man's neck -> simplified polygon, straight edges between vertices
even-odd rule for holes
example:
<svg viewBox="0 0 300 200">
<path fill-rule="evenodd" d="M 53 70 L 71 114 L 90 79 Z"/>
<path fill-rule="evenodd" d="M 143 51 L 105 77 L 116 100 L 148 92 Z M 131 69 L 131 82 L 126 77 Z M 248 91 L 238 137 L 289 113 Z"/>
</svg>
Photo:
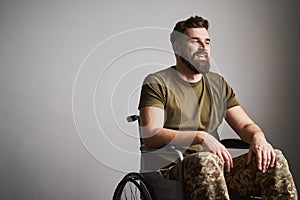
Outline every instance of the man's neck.
<svg viewBox="0 0 300 200">
<path fill-rule="evenodd" d="M 180 78 L 186 81 L 191 83 L 195 83 L 200 81 L 203 75 L 202 74 L 198 74 L 189 69 L 184 63 L 177 63 L 176 66 L 176 70 Z"/>
</svg>

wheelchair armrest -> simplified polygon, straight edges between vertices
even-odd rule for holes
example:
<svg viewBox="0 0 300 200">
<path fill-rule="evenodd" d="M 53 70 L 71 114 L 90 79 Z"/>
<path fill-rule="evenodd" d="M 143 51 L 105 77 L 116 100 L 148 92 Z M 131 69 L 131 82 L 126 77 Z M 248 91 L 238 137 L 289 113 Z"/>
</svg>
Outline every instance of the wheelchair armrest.
<svg viewBox="0 0 300 200">
<path fill-rule="evenodd" d="M 224 139 L 220 141 L 226 148 L 242 149 L 247 149 L 251 146 L 249 144 L 239 139 Z"/>
<path fill-rule="evenodd" d="M 143 153 L 149 153 L 157 151 L 158 149 L 151 148 L 147 148 L 143 143 L 140 147 L 140 152 Z"/>
<path fill-rule="evenodd" d="M 158 149 L 148 148 L 143 144 L 144 145 L 141 145 L 140 149 L 141 153 L 149 153 L 157 151 L 160 151 L 160 153 L 164 153 L 162 152 L 169 153 L 173 153 L 177 154 L 178 157 L 181 162 L 183 161 L 184 157 L 183 158 L 183 153 L 174 146 L 172 145 L 168 145 L 162 148 Z"/>
</svg>

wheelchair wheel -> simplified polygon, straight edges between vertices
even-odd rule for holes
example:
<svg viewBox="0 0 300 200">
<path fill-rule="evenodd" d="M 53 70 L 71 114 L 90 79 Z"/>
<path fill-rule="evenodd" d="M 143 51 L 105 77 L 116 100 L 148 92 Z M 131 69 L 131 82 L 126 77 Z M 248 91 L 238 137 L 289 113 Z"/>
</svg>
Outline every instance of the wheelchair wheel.
<svg viewBox="0 0 300 200">
<path fill-rule="evenodd" d="M 115 190 L 113 197 L 113 200 L 152 200 L 156 199 L 150 185 L 147 184 L 144 178 L 141 174 L 137 173 L 129 173 L 122 179 Z"/>
</svg>

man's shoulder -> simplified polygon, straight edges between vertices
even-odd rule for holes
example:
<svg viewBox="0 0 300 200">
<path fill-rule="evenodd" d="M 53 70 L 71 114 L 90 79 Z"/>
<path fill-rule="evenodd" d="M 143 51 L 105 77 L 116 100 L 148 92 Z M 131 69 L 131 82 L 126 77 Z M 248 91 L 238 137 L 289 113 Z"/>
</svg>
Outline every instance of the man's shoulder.
<svg viewBox="0 0 300 200">
<path fill-rule="evenodd" d="M 168 79 L 172 78 L 172 74 L 174 73 L 174 69 L 173 67 L 170 67 L 163 69 L 159 71 L 151 73 L 144 79 L 147 81 L 156 81 L 154 82 L 160 81 L 158 82 L 162 81 L 166 81 Z"/>
<path fill-rule="evenodd" d="M 161 70 L 150 74 L 150 75 L 155 76 L 169 76 L 171 72 L 172 74 L 175 69 L 173 68 L 175 67 L 168 67 L 166 68 Z"/>
</svg>

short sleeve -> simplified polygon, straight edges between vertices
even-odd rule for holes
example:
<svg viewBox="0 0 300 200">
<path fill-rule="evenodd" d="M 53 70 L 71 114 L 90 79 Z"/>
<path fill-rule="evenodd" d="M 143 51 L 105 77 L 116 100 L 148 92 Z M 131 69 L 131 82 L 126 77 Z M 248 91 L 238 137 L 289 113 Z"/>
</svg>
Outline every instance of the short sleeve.
<svg viewBox="0 0 300 200">
<path fill-rule="evenodd" d="M 162 82 L 159 78 L 151 74 L 147 76 L 144 81 L 141 90 L 140 99 L 138 109 L 141 109 L 142 107 L 151 106 L 158 107 L 164 109 L 166 102 L 165 93 L 166 95 L 166 88 Z"/>
<path fill-rule="evenodd" d="M 224 78 L 222 78 L 224 83 L 225 91 L 225 98 L 226 104 L 225 102 L 226 108 L 227 109 L 240 105 L 236 97 L 235 93 L 230 85 L 228 84 Z"/>
</svg>

